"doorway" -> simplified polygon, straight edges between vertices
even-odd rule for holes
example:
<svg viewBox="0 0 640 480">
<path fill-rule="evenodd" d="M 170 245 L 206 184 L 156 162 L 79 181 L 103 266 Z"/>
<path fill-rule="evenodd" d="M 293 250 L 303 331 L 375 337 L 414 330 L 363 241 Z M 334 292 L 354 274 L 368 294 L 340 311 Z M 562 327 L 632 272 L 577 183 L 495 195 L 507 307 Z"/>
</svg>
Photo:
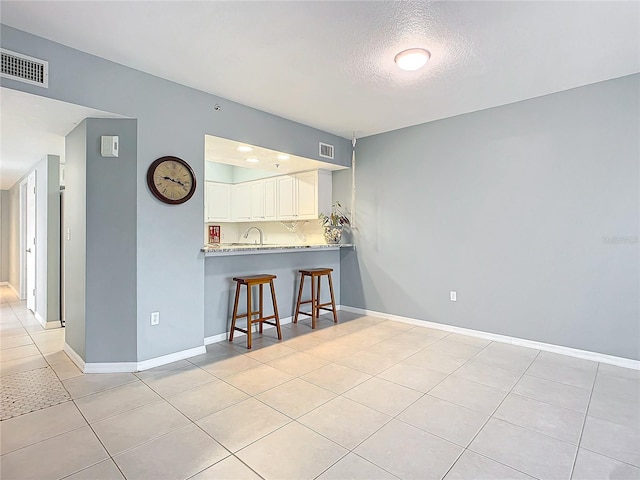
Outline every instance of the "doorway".
<svg viewBox="0 0 640 480">
<path fill-rule="evenodd" d="M 26 307 L 35 314 L 36 304 L 36 234 L 36 171 L 33 171 L 20 185 L 20 252 L 21 276 L 20 283 L 21 287 L 20 291 L 21 299 L 26 299 Z"/>
</svg>

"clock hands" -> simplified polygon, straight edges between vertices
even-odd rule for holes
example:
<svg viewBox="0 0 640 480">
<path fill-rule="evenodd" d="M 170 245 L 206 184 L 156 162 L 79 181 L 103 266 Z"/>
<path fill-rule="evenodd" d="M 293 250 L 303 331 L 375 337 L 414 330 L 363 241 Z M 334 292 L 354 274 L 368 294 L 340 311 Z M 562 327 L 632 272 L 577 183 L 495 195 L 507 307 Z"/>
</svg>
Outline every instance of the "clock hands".
<svg viewBox="0 0 640 480">
<path fill-rule="evenodd" d="M 178 180 L 172 178 L 168 176 L 164 176 L 163 179 L 171 181 L 180 185 L 181 186 L 186 188 L 186 185 L 182 182 Z"/>
</svg>

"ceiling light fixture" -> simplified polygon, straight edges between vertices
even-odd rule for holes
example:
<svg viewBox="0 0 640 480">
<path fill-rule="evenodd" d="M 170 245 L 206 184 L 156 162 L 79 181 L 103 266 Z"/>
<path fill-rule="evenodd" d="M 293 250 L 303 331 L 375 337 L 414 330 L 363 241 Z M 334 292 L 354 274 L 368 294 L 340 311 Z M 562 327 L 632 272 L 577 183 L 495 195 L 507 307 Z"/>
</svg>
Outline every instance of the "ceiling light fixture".
<svg viewBox="0 0 640 480">
<path fill-rule="evenodd" d="M 290 155 L 280 154 L 276 157 L 280 160 L 286 160 L 290 159 Z"/>
<path fill-rule="evenodd" d="M 241 152 L 249 152 L 253 150 L 251 147 L 247 146 L 240 146 L 236 149 Z"/>
<path fill-rule="evenodd" d="M 429 51 L 421 48 L 413 48 L 402 51 L 395 56 L 394 60 L 398 67 L 404 70 L 409 71 L 417 70 L 425 65 L 430 58 L 431 55 Z"/>
<path fill-rule="evenodd" d="M 259 159 L 255 158 L 247 158 L 246 161 L 252 163 L 258 163 L 259 161 Z"/>
</svg>

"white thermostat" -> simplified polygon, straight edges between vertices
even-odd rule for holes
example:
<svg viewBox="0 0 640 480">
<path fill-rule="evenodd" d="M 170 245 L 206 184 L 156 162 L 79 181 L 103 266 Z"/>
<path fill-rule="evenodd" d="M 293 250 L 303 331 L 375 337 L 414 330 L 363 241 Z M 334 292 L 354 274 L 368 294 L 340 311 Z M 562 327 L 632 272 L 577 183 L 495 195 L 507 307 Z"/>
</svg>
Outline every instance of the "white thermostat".
<svg viewBox="0 0 640 480">
<path fill-rule="evenodd" d="M 119 136 L 101 136 L 101 155 L 104 157 L 118 157 L 118 152 Z"/>
</svg>

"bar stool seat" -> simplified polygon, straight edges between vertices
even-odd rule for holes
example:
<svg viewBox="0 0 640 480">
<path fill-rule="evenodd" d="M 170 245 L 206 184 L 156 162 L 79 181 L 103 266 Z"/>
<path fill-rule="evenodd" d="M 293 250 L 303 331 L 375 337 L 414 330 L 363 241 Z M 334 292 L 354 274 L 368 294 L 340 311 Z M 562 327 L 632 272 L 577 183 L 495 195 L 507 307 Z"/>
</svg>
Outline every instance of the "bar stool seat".
<svg viewBox="0 0 640 480">
<path fill-rule="evenodd" d="M 263 324 L 266 323 L 276 327 L 279 340 L 282 340 L 282 335 L 275 291 L 273 280 L 278 277 L 268 274 L 260 274 L 233 278 L 236 283 L 236 289 L 231 328 L 229 338 L 229 342 L 233 342 L 234 332 L 237 330 L 247 334 L 247 349 L 252 349 L 252 324 L 258 322 L 259 324 L 259 333 L 263 334 Z M 264 316 L 263 303 L 263 286 L 269 283 L 274 314 L 266 317 Z M 247 313 L 242 314 L 238 314 L 238 304 L 241 288 L 244 284 L 246 288 L 247 294 Z M 257 311 L 253 311 L 252 306 L 252 287 L 259 286 L 259 302 Z M 247 318 L 247 326 L 246 330 L 235 326 L 238 318 Z M 252 318 L 257 314 L 259 318 Z"/>
<path fill-rule="evenodd" d="M 334 270 L 331 268 L 315 268 L 313 269 L 305 269 L 299 270 L 301 277 L 294 319 L 294 323 L 297 323 L 299 314 L 303 314 L 311 317 L 312 321 L 312 329 L 316 329 L 316 323 L 321 310 L 332 311 L 334 323 L 338 323 L 331 272 Z M 330 302 L 321 303 L 321 281 L 323 276 L 327 277 L 330 293 Z M 310 277 L 311 281 L 311 299 L 302 301 L 302 296 L 305 277 Z M 311 303 L 311 313 L 300 311 L 301 305 Z"/>
</svg>

